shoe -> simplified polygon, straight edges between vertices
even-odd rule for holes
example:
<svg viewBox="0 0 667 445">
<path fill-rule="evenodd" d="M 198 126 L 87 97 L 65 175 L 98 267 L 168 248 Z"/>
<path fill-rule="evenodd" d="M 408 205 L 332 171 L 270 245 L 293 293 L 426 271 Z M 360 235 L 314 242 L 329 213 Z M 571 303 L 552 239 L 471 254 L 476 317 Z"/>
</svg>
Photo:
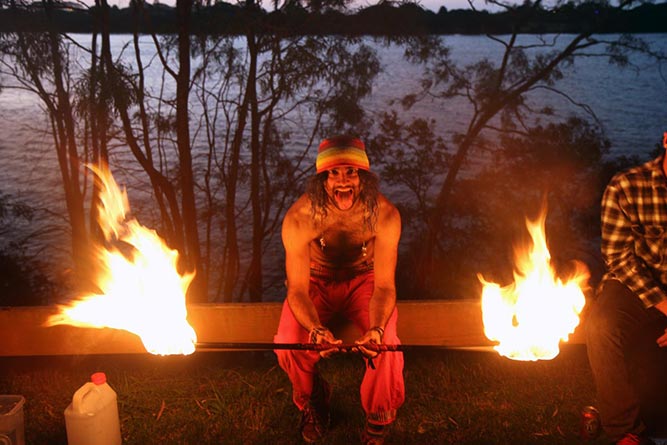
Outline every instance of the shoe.
<svg viewBox="0 0 667 445">
<path fill-rule="evenodd" d="M 315 443 L 321 439 L 326 433 L 328 426 L 328 419 L 322 416 L 314 406 L 309 401 L 302 411 L 301 430 L 302 437 L 305 442 L 310 444 Z"/>
<path fill-rule="evenodd" d="M 644 436 L 631 433 L 626 433 L 620 440 L 616 442 L 616 445 L 656 445 L 654 441 Z"/>
<path fill-rule="evenodd" d="M 313 389 L 310 399 L 304 407 L 302 411 L 301 430 L 303 440 L 307 443 L 315 443 L 321 439 L 325 434 L 329 426 L 330 420 L 329 406 L 330 394 L 331 393 L 329 385 L 317 373 L 314 378 Z"/>
<path fill-rule="evenodd" d="M 374 424 L 367 422 L 364 430 L 362 434 L 362 445 L 383 445 L 387 426 Z"/>
</svg>

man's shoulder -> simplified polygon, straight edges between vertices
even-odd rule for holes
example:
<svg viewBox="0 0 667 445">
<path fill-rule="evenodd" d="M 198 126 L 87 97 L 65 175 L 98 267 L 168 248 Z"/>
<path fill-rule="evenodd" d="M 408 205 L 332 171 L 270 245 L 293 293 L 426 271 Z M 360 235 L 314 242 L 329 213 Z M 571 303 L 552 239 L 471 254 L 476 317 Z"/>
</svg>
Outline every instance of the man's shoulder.
<svg viewBox="0 0 667 445">
<path fill-rule="evenodd" d="M 285 214 L 284 223 L 296 225 L 301 229 L 304 229 L 312 225 L 311 202 L 309 198 L 305 195 L 302 195 L 296 202 L 295 201 Z"/>
<path fill-rule="evenodd" d="M 626 169 L 615 174 L 610 182 L 611 185 L 618 184 L 620 185 L 625 184 L 635 184 L 639 182 L 646 182 L 651 180 L 655 174 L 661 174 L 662 164 L 662 157 L 658 157 L 639 165 Z"/>
<path fill-rule="evenodd" d="M 293 217 L 304 214 L 306 210 L 310 207 L 310 201 L 307 195 L 303 194 L 289 207 L 286 213 L 286 216 Z"/>
<path fill-rule="evenodd" d="M 397 207 L 390 201 L 387 197 L 380 193 L 378 196 L 378 205 L 379 209 L 380 217 L 384 219 L 396 219 L 396 218 L 400 219 L 400 214 Z"/>
<path fill-rule="evenodd" d="M 396 207 L 393 202 L 388 199 L 384 194 L 380 193 L 378 195 L 378 204 L 388 209 L 392 210 L 396 209 Z"/>
</svg>

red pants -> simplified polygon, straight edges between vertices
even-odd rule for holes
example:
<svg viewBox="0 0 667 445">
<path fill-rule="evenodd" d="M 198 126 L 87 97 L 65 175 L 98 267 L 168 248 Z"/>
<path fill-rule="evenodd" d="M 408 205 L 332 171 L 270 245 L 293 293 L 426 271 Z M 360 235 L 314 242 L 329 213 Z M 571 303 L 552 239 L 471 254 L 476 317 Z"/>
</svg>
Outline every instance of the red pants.
<svg viewBox="0 0 667 445">
<path fill-rule="evenodd" d="M 319 316 L 321 323 L 326 326 L 335 314 L 341 314 L 354 323 L 361 333 L 365 333 L 369 328 L 369 303 L 374 287 L 374 272 L 371 270 L 345 281 L 333 281 L 311 276 L 309 294 Z M 403 352 L 385 352 L 372 359 L 376 369 L 367 366 L 360 388 L 362 406 L 370 422 L 377 424 L 389 424 L 395 420 L 397 410 L 404 402 L 403 359 Z M 313 379 L 320 356 L 317 351 L 275 350 L 279 364 L 289 377 L 293 388 L 293 401 L 301 411 L 309 399 L 313 386 Z M 284 301 L 277 334 L 274 338 L 275 343 L 309 343 L 309 332 L 297 322 L 286 300 Z M 396 331 L 397 321 L 397 310 L 395 309 L 386 325 L 383 340 L 384 344 L 400 344 Z"/>
</svg>

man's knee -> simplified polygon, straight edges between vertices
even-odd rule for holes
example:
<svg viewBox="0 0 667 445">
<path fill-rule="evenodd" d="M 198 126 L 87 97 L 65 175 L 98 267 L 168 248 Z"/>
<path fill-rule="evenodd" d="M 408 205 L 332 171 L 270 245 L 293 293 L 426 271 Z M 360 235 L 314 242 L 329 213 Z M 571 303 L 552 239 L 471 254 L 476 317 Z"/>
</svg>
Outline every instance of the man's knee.
<svg viewBox="0 0 667 445">
<path fill-rule="evenodd" d="M 606 339 L 614 337 L 616 332 L 618 334 L 618 325 L 613 318 L 609 316 L 605 310 L 596 302 L 587 315 L 585 324 L 587 344 L 590 348 L 591 347 Z"/>
<path fill-rule="evenodd" d="M 626 298 L 633 298 L 628 289 L 620 283 L 615 281 L 609 281 L 604 284 L 598 293 L 595 300 L 591 304 L 585 320 L 587 340 L 589 342 L 594 342 L 602 338 L 614 337 L 621 334 L 622 313 L 621 306 L 622 300 Z"/>
</svg>

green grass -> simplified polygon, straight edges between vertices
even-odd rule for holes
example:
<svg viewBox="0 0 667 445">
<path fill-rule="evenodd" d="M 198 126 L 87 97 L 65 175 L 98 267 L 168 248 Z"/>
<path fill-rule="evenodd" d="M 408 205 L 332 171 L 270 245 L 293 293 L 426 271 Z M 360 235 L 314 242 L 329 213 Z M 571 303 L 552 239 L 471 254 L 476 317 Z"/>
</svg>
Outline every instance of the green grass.
<svg viewBox="0 0 667 445">
<path fill-rule="evenodd" d="M 271 353 L 223 353 L 199 352 L 189 357 L 156 357 L 148 355 L 0 358 L 0 393 L 25 395 L 25 429 L 27 445 L 67 444 L 63 411 L 70 402 L 72 394 L 96 371 L 106 371 L 109 383 L 117 392 L 124 445 L 171 444 L 299 444 L 299 414 L 292 404 L 290 383 Z M 550 444 L 603 444 L 602 438 L 588 443 L 579 438 L 580 412 L 583 406 L 595 404 L 595 396 L 585 351 L 581 345 L 571 345 L 552 361 L 516 362 L 485 352 L 437 351 L 430 353 L 410 353 L 405 356 L 406 400 L 391 431 L 387 444 Z M 359 357 L 346 355 L 320 361 L 321 372 L 334 388 L 332 400 L 332 428 L 323 444 L 357 444 L 364 419 L 358 389 L 365 366 Z"/>
</svg>

